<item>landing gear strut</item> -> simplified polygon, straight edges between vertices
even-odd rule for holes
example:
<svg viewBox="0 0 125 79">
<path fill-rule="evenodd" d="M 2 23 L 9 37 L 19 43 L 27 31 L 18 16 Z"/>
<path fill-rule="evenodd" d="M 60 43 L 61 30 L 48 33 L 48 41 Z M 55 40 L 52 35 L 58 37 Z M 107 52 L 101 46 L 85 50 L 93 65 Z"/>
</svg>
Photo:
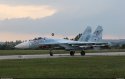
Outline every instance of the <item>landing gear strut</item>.
<svg viewBox="0 0 125 79">
<path fill-rule="evenodd" d="M 81 53 L 81 56 L 85 56 L 85 51 L 81 51 L 80 55 Z"/>
<path fill-rule="evenodd" d="M 49 54 L 50 52 L 50 56 L 53 56 L 53 52 L 50 51 Z"/>
<path fill-rule="evenodd" d="M 70 56 L 74 56 L 75 52 L 76 51 L 70 51 Z"/>
<path fill-rule="evenodd" d="M 51 48 L 49 54 L 50 52 L 50 56 L 53 56 L 53 53 Z"/>
</svg>

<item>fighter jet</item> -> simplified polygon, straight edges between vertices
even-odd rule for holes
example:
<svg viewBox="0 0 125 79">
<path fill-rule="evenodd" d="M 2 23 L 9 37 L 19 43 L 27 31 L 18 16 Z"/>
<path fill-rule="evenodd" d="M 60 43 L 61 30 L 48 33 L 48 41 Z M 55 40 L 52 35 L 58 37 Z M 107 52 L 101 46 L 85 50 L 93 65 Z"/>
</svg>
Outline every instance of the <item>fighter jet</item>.
<svg viewBox="0 0 125 79">
<path fill-rule="evenodd" d="M 59 46 L 64 48 L 64 50 L 70 51 L 70 55 L 73 56 L 74 56 L 76 50 L 80 50 L 81 52 L 80 51 L 81 56 L 84 56 L 85 55 L 84 46 L 88 46 L 103 45 L 108 43 L 100 42 L 96 42 L 98 41 L 94 42 L 91 41 L 87 42 L 83 40 L 84 36 L 83 34 L 78 41 L 71 40 L 61 39 L 53 38 L 41 37 L 35 38 L 35 39 L 24 42 L 15 46 L 15 48 L 22 49 L 37 48 L 47 48 L 51 51 L 49 52 L 51 57 L 52 55 L 53 57 L 53 53 L 52 50 L 54 50 L 54 47 Z M 86 28 L 89 29 L 86 31 L 90 32 L 91 32 L 90 27 Z M 98 31 L 97 33 L 93 32 L 96 34 L 98 34 Z M 86 34 L 88 32 L 84 33 Z M 86 36 L 88 35 L 85 35 Z"/>
</svg>

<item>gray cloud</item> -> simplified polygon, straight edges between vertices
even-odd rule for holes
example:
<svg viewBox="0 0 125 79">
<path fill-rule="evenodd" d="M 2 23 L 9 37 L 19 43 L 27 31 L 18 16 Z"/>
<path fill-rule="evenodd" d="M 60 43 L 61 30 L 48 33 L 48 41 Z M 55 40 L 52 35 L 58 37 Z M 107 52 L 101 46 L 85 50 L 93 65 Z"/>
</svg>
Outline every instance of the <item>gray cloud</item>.
<svg viewBox="0 0 125 79">
<path fill-rule="evenodd" d="M 1 0 L 0 3 L 0 4 L 19 5 L 49 5 L 56 8 L 58 11 L 59 12 L 54 15 L 49 17 L 43 18 L 45 19 L 32 20 L 27 18 L 19 19 L 15 19 L 0 21 L 0 32 L 10 32 L 24 34 L 37 33 L 39 34 L 50 33 L 54 32 L 59 34 L 77 34 L 81 32 L 85 29 L 87 25 L 92 26 L 93 30 L 98 25 L 102 25 L 104 28 L 104 34 L 114 34 L 118 36 L 120 35 L 124 35 L 125 23 L 125 9 L 124 11 L 125 4 L 124 6 L 125 2 L 124 0 L 38 0 L 40 1 L 32 0 Z"/>
</svg>

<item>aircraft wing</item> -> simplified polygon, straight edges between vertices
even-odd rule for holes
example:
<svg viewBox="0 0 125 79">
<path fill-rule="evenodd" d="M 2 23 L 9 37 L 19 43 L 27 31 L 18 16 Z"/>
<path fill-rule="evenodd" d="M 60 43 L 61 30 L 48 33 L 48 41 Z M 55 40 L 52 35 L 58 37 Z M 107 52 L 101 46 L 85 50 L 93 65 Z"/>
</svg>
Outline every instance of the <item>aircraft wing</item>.
<svg viewBox="0 0 125 79">
<path fill-rule="evenodd" d="M 44 43 L 46 44 L 41 43 L 40 45 L 47 46 L 60 46 L 66 49 L 67 50 L 71 50 L 82 49 L 84 49 L 80 47 L 83 46 L 92 46 L 101 45 L 99 46 L 104 45 L 107 43 L 97 42 L 80 42 L 74 41 L 76 42 L 72 41 L 74 42 L 71 41 L 69 42 L 60 42 L 56 43 L 58 42 L 53 43 L 55 42 L 49 43 Z"/>
</svg>

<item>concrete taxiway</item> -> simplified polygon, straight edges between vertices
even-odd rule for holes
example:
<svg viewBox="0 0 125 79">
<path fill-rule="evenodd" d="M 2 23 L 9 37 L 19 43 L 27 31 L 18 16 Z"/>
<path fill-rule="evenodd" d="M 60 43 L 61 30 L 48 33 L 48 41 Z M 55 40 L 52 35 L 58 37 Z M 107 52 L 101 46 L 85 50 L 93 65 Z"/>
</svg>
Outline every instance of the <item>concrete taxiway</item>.
<svg viewBox="0 0 125 79">
<path fill-rule="evenodd" d="M 106 53 L 86 53 L 86 55 L 84 56 L 80 56 L 80 54 L 78 53 L 75 54 L 75 56 L 71 56 L 68 54 L 54 54 L 54 56 L 50 56 L 49 54 L 45 54 L 33 55 L 10 55 L 4 56 L 0 56 L 0 60 L 9 59 L 28 59 L 41 58 L 56 58 L 69 57 L 87 57 L 100 56 L 125 56 L 125 52 L 110 52 Z"/>
</svg>

